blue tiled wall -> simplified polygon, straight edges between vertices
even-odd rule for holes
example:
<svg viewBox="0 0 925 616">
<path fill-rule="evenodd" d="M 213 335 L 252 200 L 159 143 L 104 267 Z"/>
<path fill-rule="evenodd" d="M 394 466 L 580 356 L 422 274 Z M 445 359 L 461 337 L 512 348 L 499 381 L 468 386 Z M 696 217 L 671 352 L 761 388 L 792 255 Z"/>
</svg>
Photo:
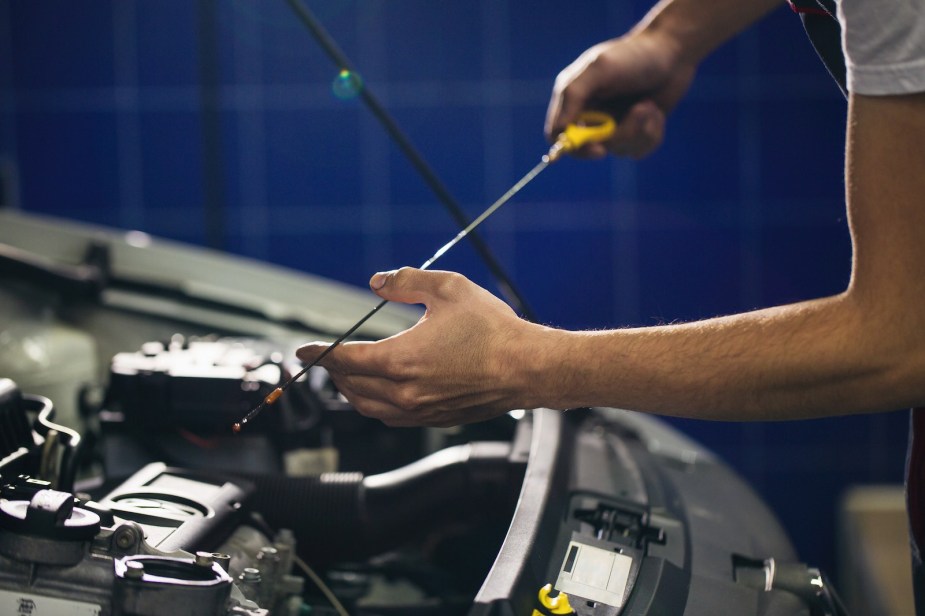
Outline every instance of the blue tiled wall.
<svg viewBox="0 0 925 616">
<path fill-rule="evenodd" d="M 485 227 L 483 235 L 543 321 L 565 327 L 596 328 L 690 320 L 838 292 L 848 279 L 850 251 L 841 196 L 845 102 L 815 57 L 796 17 L 782 8 L 749 33 L 726 45 L 704 64 L 694 88 L 669 121 L 669 141 L 646 162 L 566 160 L 549 169 Z M 22 209 L 131 228 L 194 243 L 206 242 L 199 53 L 199 4 L 187 0 L 74 2 L 5 0 L 0 8 L 0 168 L 13 169 Z M 226 250 L 362 285 L 375 270 L 418 264 L 455 233 L 454 224 L 358 100 L 340 100 L 331 93 L 336 71 L 282 1 L 225 0 L 217 3 L 221 155 L 225 216 L 221 242 Z M 587 46 L 624 31 L 649 8 L 645 2 L 484 0 L 474 2 L 419 0 L 315 0 L 310 5 L 466 210 L 473 216 L 536 163 L 545 146 L 541 128 L 553 76 Z M 804 559 L 831 568 L 834 561 L 834 512 L 841 489 L 853 482 L 901 481 L 906 415 L 897 414 L 769 425 L 672 421 L 727 459 L 760 490 L 788 527 Z M 468 246 L 461 246 L 442 263 L 494 289 L 491 278 Z"/>
</svg>

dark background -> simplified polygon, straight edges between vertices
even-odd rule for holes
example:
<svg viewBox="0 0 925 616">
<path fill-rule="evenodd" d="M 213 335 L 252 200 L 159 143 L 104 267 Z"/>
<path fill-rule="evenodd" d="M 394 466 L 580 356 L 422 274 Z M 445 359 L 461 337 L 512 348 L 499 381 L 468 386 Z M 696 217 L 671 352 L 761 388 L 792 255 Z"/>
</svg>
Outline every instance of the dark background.
<svg viewBox="0 0 925 616">
<path fill-rule="evenodd" d="M 34 212 L 129 228 L 244 255 L 363 286 L 374 271 L 420 263 L 457 231 L 452 221 L 357 98 L 337 98 L 331 88 L 338 73 L 282 0 L 33 2 L 0 1 L 0 163 L 4 203 Z M 704 64 L 694 88 L 669 121 L 669 140 L 645 162 L 565 160 L 547 170 L 483 228 L 482 235 L 543 322 L 567 328 L 600 328 L 691 320 L 825 295 L 842 290 L 849 276 L 850 248 L 844 215 L 842 177 L 845 101 L 816 58 L 795 15 L 783 7 L 754 29 L 723 47 Z M 316 0 L 309 4 L 352 60 L 366 84 L 391 112 L 472 218 L 536 163 L 546 147 L 541 130 L 554 75 L 588 46 L 623 32 L 648 9 L 648 2 L 506 0 L 456 1 L 412 0 Z M 777 424 L 670 421 L 720 454 L 758 489 L 783 520 L 805 561 L 834 569 L 836 512 L 842 490 L 851 483 L 901 482 L 907 414 L 901 413 Z M 493 280 L 469 246 L 460 245 L 441 262 L 495 291 Z"/>
</svg>

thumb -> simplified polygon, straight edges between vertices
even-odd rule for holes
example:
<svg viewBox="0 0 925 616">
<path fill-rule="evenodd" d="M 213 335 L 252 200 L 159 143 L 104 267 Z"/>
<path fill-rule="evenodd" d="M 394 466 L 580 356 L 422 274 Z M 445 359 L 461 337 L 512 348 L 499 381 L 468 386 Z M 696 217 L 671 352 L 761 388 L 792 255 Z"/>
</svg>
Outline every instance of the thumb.
<svg viewBox="0 0 925 616">
<path fill-rule="evenodd" d="M 437 299 L 447 299 L 458 287 L 459 281 L 464 278 L 460 275 L 452 272 L 423 270 L 407 267 L 395 271 L 377 273 L 370 279 L 370 287 L 377 295 L 387 300 L 410 304 L 421 304 L 428 305 Z"/>
<path fill-rule="evenodd" d="M 306 364 L 309 364 L 316 360 L 330 345 L 328 343 L 320 342 L 312 342 L 301 346 L 297 349 L 295 354 L 300 360 Z"/>
</svg>

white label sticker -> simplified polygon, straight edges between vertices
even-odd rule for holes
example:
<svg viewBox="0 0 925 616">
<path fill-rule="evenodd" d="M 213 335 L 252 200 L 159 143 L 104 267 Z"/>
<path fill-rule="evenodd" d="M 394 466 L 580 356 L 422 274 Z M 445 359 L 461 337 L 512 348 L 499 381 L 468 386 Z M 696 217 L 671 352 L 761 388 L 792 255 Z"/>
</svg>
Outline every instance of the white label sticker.
<svg viewBox="0 0 925 616">
<path fill-rule="evenodd" d="M 555 586 L 556 590 L 616 607 L 622 607 L 633 562 L 631 556 L 574 541 L 570 541 L 566 557 Z"/>
<path fill-rule="evenodd" d="M 0 590 L 0 614 L 12 616 L 100 616 L 101 608 L 97 605 L 69 600 L 4 590 Z"/>
</svg>

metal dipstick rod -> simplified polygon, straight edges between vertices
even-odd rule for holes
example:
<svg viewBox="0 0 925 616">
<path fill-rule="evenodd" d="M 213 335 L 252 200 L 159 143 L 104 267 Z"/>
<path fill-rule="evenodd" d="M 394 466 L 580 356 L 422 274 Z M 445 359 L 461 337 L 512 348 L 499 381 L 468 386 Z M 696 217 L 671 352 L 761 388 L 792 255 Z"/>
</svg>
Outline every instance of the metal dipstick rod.
<svg viewBox="0 0 925 616">
<path fill-rule="evenodd" d="M 575 150 L 587 143 L 605 141 L 612 136 L 616 128 L 614 120 L 608 115 L 597 112 L 586 112 L 581 115 L 577 124 L 571 124 L 563 131 L 538 164 L 454 237 L 440 248 L 419 267 L 425 271 L 441 257 L 506 203 L 550 164 L 560 158 L 563 153 Z M 255 418 L 268 406 L 273 405 L 286 389 L 354 333 L 389 301 L 383 300 L 327 347 L 315 360 L 308 364 L 265 397 L 263 401 L 231 427 L 235 433 L 240 432 L 244 426 Z"/>
</svg>

